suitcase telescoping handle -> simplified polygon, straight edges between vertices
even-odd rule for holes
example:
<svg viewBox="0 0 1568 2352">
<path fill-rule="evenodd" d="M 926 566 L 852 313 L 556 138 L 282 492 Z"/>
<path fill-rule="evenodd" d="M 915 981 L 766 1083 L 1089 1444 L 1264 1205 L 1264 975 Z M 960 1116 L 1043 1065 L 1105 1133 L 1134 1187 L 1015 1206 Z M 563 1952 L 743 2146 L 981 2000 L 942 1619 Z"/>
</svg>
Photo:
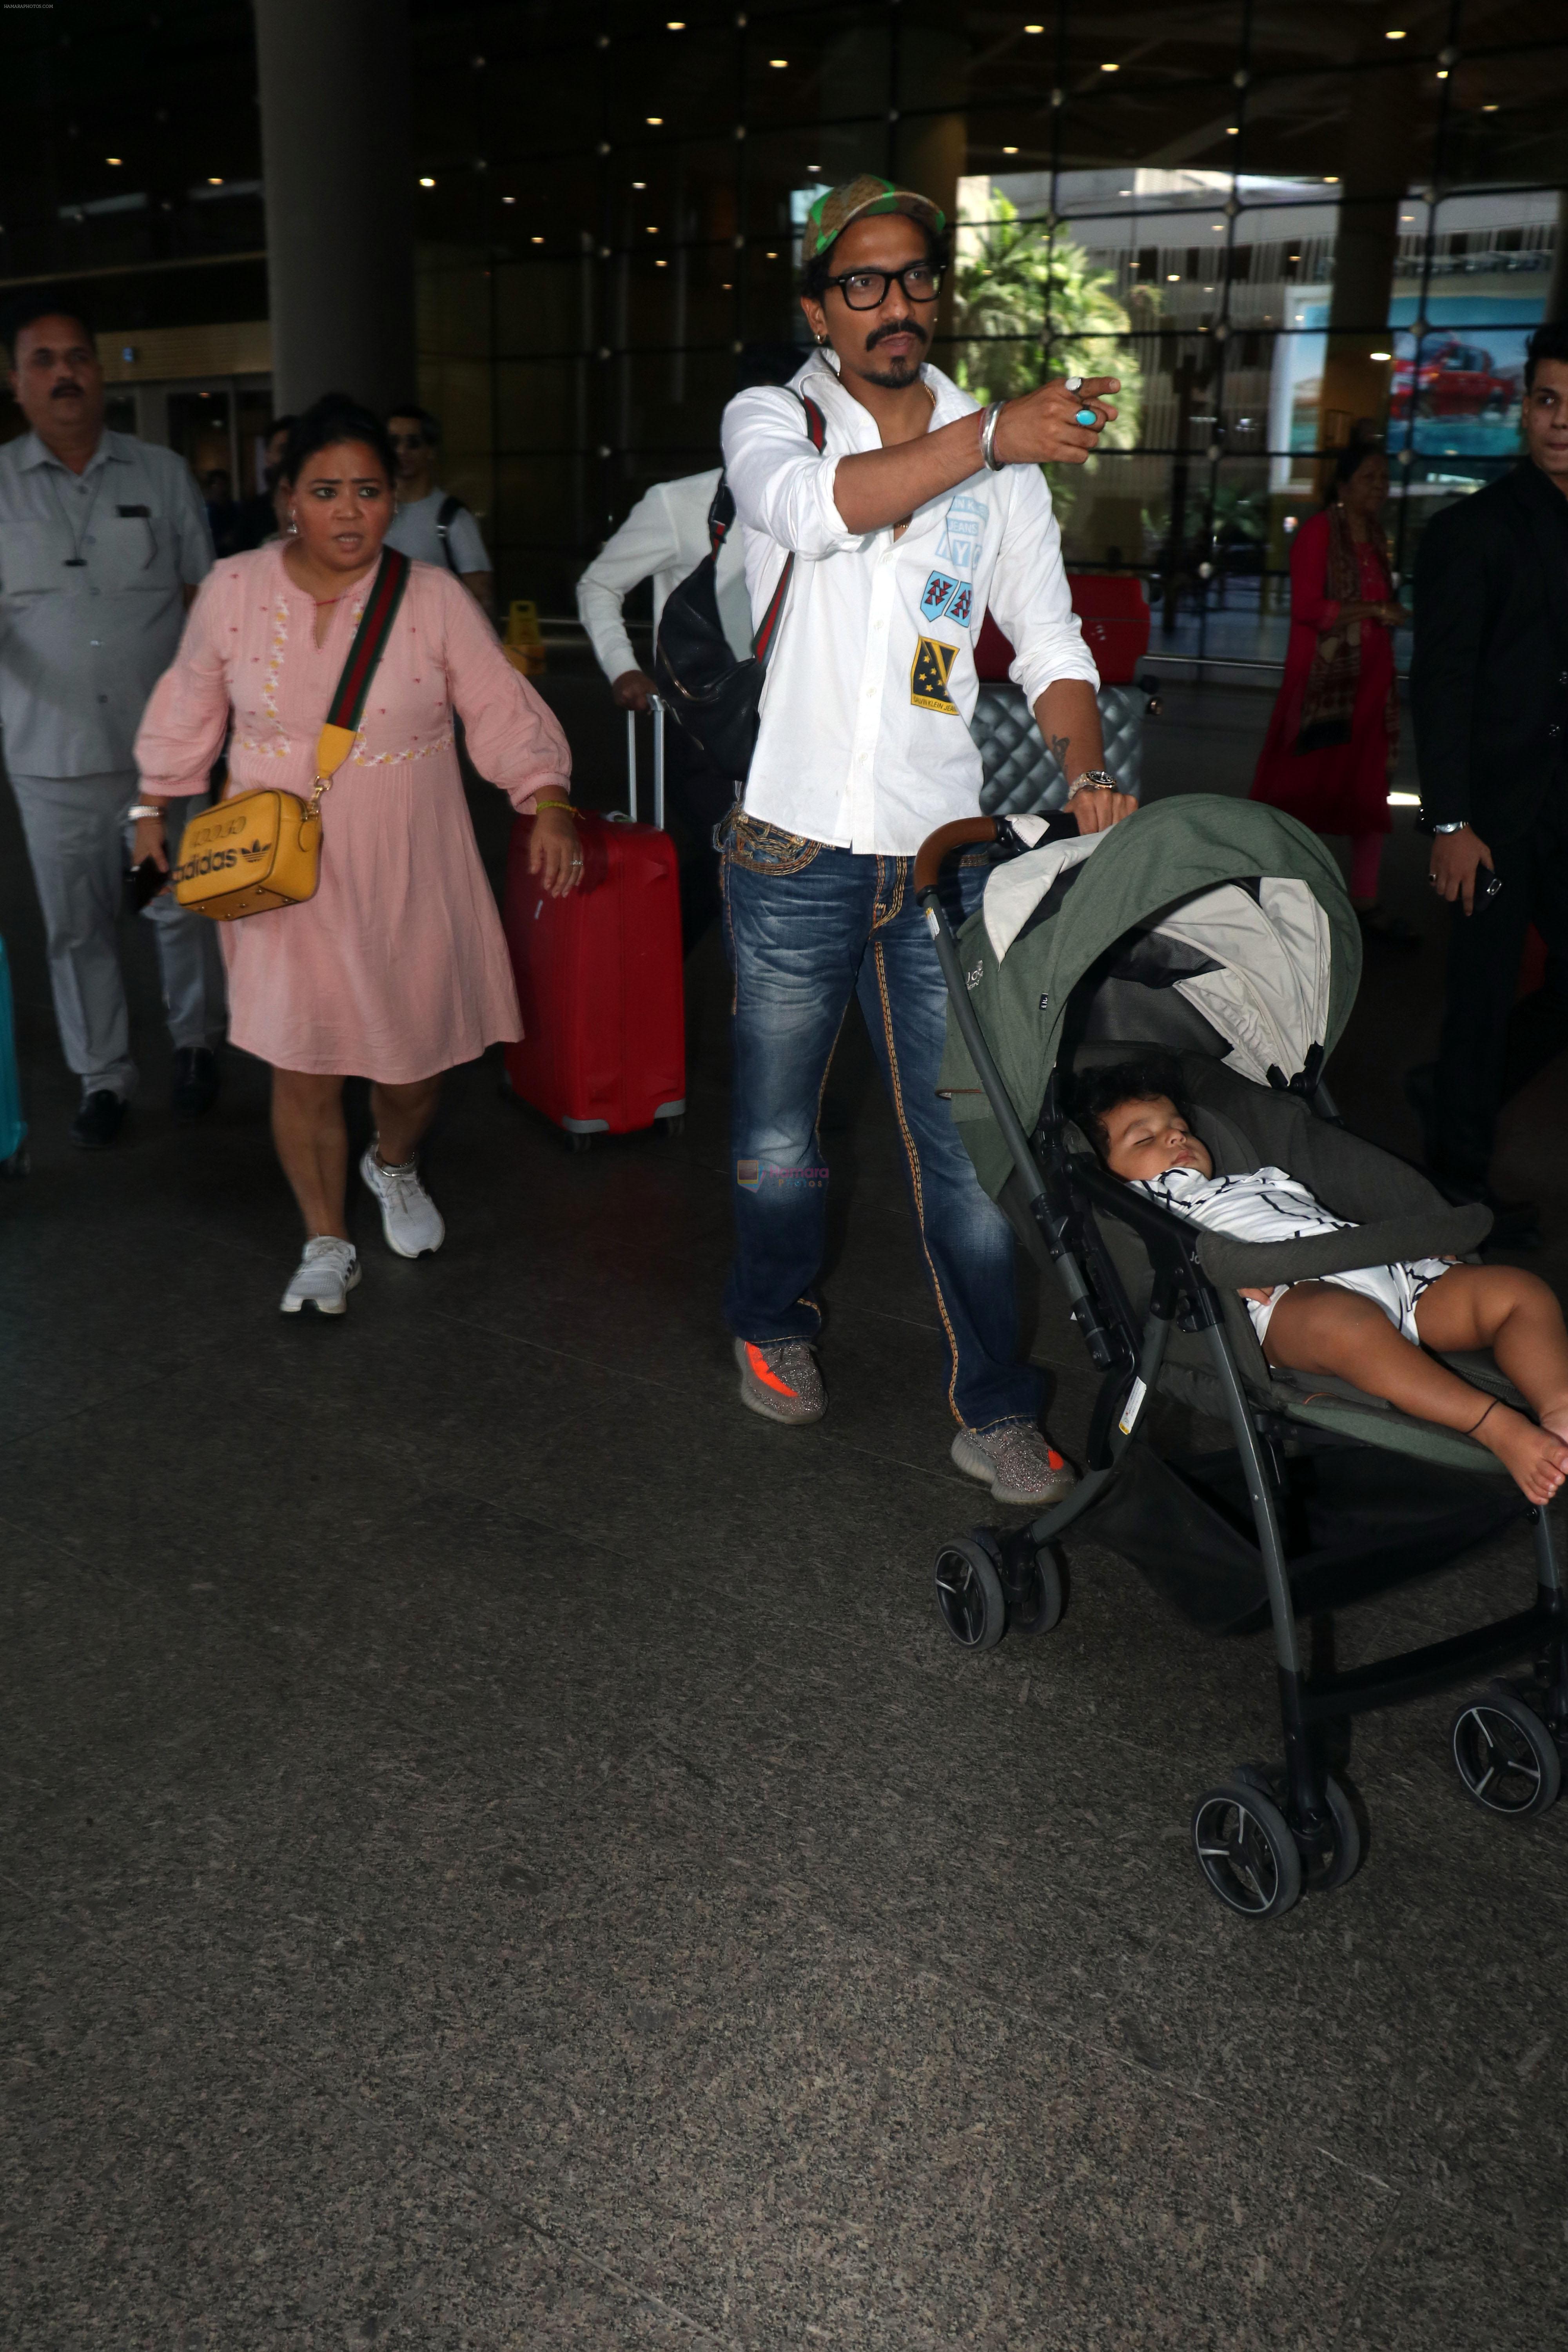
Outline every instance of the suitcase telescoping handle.
<svg viewBox="0 0 1568 2352">
<path fill-rule="evenodd" d="M 653 722 L 653 761 L 654 825 L 663 831 L 665 820 L 665 731 L 666 704 L 661 697 L 652 694 L 647 701 Z M 635 822 L 637 816 L 637 711 L 629 709 L 626 715 L 628 816 Z"/>
</svg>

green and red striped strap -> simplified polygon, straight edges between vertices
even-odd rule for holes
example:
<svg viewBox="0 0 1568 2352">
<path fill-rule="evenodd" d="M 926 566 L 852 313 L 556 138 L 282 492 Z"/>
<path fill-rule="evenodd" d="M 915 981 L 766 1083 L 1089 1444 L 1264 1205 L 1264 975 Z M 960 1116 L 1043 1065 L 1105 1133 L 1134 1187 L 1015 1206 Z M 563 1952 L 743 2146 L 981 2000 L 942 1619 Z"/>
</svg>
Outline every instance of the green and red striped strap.
<svg viewBox="0 0 1568 2352">
<path fill-rule="evenodd" d="M 326 723 L 354 733 L 360 725 L 372 680 L 389 638 L 412 570 L 410 559 L 397 551 L 384 547 L 378 570 L 330 708 Z"/>
</svg>

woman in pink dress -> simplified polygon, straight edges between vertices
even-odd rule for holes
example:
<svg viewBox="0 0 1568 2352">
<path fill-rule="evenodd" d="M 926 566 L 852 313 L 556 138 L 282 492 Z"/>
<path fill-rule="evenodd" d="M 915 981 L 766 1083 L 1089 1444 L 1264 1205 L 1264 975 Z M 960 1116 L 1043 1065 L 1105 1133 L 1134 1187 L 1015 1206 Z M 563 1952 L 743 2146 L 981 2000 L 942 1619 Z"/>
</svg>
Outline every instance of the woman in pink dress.
<svg viewBox="0 0 1568 2352">
<path fill-rule="evenodd" d="M 1284 678 L 1251 788 L 1251 796 L 1292 814 L 1320 834 L 1351 835 L 1350 891 L 1365 935 L 1414 946 L 1419 936 L 1378 903 L 1378 875 L 1384 839 L 1391 828 L 1386 794 L 1398 750 L 1398 710 L 1392 631 L 1409 618 L 1395 602 L 1381 516 L 1389 491 L 1387 466 L 1381 450 L 1362 441 L 1340 454 L 1328 504 L 1298 530 L 1291 554 L 1291 623 Z"/>
<path fill-rule="evenodd" d="M 555 717 L 509 664 L 474 598 L 447 570 L 416 562 L 372 685 L 353 747 L 323 796 L 319 889 L 311 899 L 224 924 L 233 1042 L 273 1066 L 273 1139 L 306 1225 L 305 1254 L 282 1298 L 283 1311 L 342 1314 L 361 1271 L 345 1217 L 349 1148 L 341 1093 L 347 1075 L 369 1076 L 375 1135 L 359 1167 L 394 1252 L 414 1257 L 440 1246 L 445 1226 L 420 1179 L 416 1158 L 447 1069 L 523 1032 L 502 929 L 472 835 L 454 741 L 453 713 L 461 715 L 474 761 L 526 814 L 537 812 L 529 863 L 554 896 L 574 887 L 583 868 L 569 803 L 569 751 Z M 282 470 L 291 493 L 287 540 L 219 562 L 195 601 L 177 656 L 150 698 L 135 747 L 148 814 L 138 819 L 133 856 L 167 866 L 159 802 L 201 792 L 229 728 L 229 793 L 275 785 L 308 799 L 315 776 L 315 748 L 368 594 L 393 512 L 393 457 L 381 424 L 343 397 L 331 394 L 297 420 Z"/>
</svg>

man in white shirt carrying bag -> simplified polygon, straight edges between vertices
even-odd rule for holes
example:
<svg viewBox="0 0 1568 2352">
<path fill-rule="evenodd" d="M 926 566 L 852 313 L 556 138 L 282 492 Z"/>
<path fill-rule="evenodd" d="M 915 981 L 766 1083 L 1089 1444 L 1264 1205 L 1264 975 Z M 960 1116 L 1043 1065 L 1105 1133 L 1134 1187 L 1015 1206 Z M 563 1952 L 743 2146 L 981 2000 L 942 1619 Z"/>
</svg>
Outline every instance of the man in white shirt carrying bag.
<svg viewBox="0 0 1568 2352">
<path fill-rule="evenodd" d="M 725 829 L 723 882 L 735 983 L 732 1120 L 738 1248 L 724 1297 L 746 1405 L 785 1423 L 818 1420 L 826 1402 L 815 1352 L 827 1183 L 816 1129 L 821 1087 L 851 994 L 859 999 L 897 1117 L 912 1206 L 946 1345 L 954 1462 L 1005 1504 L 1041 1506 L 1068 1491 L 1074 1475 L 1040 1433 L 1040 1375 L 1018 1359 L 1014 1240 L 1003 1214 L 983 1192 L 936 1082 L 945 1032 L 945 987 L 910 886 L 914 855 L 931 831 L 978 811 L 982 764 L 967 724 L 978 692 L 972 649 L 987 606 L 1017 651 L 1013 669 L 1073 785 L 1069 808 L 1081 831 L 1099 831 L 1135 808 L 1103 772 L 1096 670 L 1073 614 L 1042 461 L 1081 463 L 1094 449 L 1115 380 L 1057 383 L 985 411 L 924 360 L 946 256 L 943 215 L 930 200 L 865 175 L 817 199 L 804 231 L 802 308 L 818 347 L 788 390 L 755 388 L 731 401 L 723 417 L 723 456 L 742 526 L 752 619 L 761 618 L 791 552 L 795 566 L 769 659 L 759 736 L 742 803 Z M 807 435 L 802 394 L 826 420 L 820 456 Z M 984 869 L 962 876 L 965 909 L 976 902 Z"/>
</svg>

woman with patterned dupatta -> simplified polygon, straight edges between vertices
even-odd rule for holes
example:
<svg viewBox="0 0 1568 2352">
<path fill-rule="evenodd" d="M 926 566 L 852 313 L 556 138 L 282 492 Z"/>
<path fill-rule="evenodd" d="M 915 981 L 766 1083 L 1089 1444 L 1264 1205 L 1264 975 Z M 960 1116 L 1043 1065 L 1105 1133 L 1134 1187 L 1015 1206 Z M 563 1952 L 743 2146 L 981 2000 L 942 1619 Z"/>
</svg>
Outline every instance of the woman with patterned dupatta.
<svg viewBox="0 0 1568 2352">
<path fill-rule="evenodd" d="M 1338 457 L 1327 503 L 1298 531 L 1291 555 L 1291 624 L 1284 677 L 1251 788 L 1251 796 L 1291 814 L 1321 835 L 1347 835 L 1352 841 L 1350 890 L 1364 936 L 1401 946 L 1418 945 L 1418 934 L 1378 903 L 1378 874 L 1384 839 L 1391 828 L 1387 795 L 1398 751 L 1398 707 L 1392 632 L 1409 618 L 1395 601 L 1382 516 L 1389 488 L 1386 460 L 1377 446 L 1353 440 Z"/>
</svg>

